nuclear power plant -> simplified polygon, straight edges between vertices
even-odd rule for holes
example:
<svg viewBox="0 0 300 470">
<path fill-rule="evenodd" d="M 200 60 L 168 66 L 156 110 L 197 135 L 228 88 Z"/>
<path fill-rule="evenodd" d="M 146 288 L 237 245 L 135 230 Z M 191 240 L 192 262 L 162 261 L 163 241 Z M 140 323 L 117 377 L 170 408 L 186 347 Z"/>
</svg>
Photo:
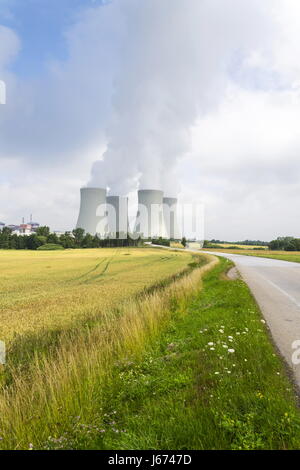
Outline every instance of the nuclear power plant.
<svg viewBox="0 0 300 470">
<path fill-rule="evenodd" d="M 181 238 L 178 222 L 177 215 L 177 205 L 178 201 L 177 198 L 163 197 L 163 213 L 165 233 L 166 238 L 171 239 L 177 239 Z"/>
<path fill-rule="evenodd" d="M 106 230 L 106 212 L 106 197 L 107 193 L 106 189 L 98 188 L 81 188 L 81 195 L 80 208 L 79 215 L 76 227 L 84 229 L 86 233 L 93 235 L 97 234 L 102 237 L 105 236 Z M 102 214 L 98 212 L 103 209 L 104 209 Z"/>
<path fill-rule="evenodd" d="M 106 205 L 107 227 L 107 233 L 110 238 L 124 238 L 129 231 L 128 208 L 128 198 L 119 196 L 108 196 L 106 199 Z"/>
<path fill-rule="evenodd" d="M 107 196 L 107 189 L 99 188 L 81 188 L 81 198 L 79 215 L 76 227 L 84 229 L 86 233 L 97 236 L 101 238 L 125 238 L 130 231 L 128 211 L 128 198 L 121 196 Z M 177 198 L 164 197 L 163 191 L 159 190 L 147 190 L 138 190 L 138 208 L 133 230 L 134 235 L 146 239 L 160 238 L 177 239 L 181 238 L 177 217 Z"/>
</svg>

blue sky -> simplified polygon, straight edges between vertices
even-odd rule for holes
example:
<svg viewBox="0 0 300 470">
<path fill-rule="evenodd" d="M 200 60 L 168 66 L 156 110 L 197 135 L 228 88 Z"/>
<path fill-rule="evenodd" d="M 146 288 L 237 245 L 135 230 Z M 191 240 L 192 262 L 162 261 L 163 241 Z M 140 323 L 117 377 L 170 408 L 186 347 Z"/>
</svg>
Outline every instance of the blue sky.
<svg viewBox="0 0 300 470">
<path fill-rule="evenodd" d="M 18 35 L 22 43 L 22 49 L 12 67 L 13 71 L 23 78 L 40 75 L 44 73 L 47 62 L 53 60 L 64 60 L 67 56 L 66 42 L 64 36 L 64 31 L 72 25 L 80 15 L 83 9 L 92 6 L 96 6 L 107 2 L 104 0 L 0 0 L 0 24 L 12 28 Z"/>
</svg>

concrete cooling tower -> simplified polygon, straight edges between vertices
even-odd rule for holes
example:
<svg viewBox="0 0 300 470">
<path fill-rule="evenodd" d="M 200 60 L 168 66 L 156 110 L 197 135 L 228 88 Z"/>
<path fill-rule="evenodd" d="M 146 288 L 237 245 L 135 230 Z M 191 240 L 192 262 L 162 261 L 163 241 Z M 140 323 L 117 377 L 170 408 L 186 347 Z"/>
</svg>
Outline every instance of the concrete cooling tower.
<svg viewBox="0 0 300 470">
<path fill-rule="evenodd" d="M 86 233 L 93 235 L 97 234 L 102 237 L 106 236 L 105 235 L 105 226 L 106 224 L 105 220 L 106 194 L 106 189 L 98 188 L 81 188 L 81 199 L 79 215 L 76 227 L 84 229 Z"/>
<path fill-rule="evenodd" d="M 181 237 L 178 221 L 177 206 L 177 198 L 164 197 L 163 200 L 163 216 L 165 233 L 165 237 L 169 239 L 180 239 Z"/>
<path fill-rule="evenodd" d="M 138 211 L 136 224 L 135 229 L 136 232 L 141 234 L 142 238 L 156 238 L 162 236 L 164 232 L 163 223 L 163 191 L 157 190 L 138 190 Z"/>
<path fill-rule="evenodd" d="M 129 228 L 128 213 L 128 198 L 119 196 L 108 196 L 106 199 L 107 204 L 106 211 L 107 209 L 108 234 L 110 238 L 127 238 L 128 228 Z"/>
</svg>

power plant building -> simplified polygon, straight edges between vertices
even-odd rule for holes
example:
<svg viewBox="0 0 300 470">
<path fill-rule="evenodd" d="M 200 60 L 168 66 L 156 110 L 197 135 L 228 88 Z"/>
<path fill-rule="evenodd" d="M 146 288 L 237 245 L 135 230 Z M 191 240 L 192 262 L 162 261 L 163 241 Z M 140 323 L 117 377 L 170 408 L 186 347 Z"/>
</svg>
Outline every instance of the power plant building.
<svg viewBox="0 0 300 470">
<path fill-rule="evenodd" d="M 138 190 L 138 211 L 135 231 L 141 234 L 142 238 L 158 238 L 164 236 L 163 208 L 163 191 L 157 190 Z"/>
<path fill-rule="evenodd" d="M 121 196 L 107 196 L 106 189 L 100 188 L 81 188 L 81 198 L 79 215 L 76 227 L 81 228 L 91 235 L 97 235 L 102 238 L 126 238 L 129 231 L 128 206 L 128 198 Z M 145 239 L 155 239 L 161 237 L 171 239 L 180 239 L 177 211 L 177 198 L 164 197 L 163 191 L 159 190 L 138 190 L 138 210 L 134 230 L 135 235 Z"/>
<path fill-rule="evenodd" d="M 129 230 L 128 209 L 128 198 L 120 196 L 108 196 L 106 199 L 107 204 L 106 208 L 107 214 L 107 233 L 110 238 L 126 238 Z"/>
<path fill-rule="evenodd" d="M 100 188 L 81 188 L 81 198 L 79 215 L 76 227 L 84 229 L 86 233 L 93 235 L 97 235 L 101 237 L 105 237 L 106 233 L 106 227 L 107 223 L 106 218 L 106 189 Z"/>
<path fill-rule="evenodd" d="M 177 204 L 178 203 L 177 198 L 163 197 L 163 212 L 164 226 L 165 232 L 164 234 L 166 238 L 171 239 L 180 239 L 181 237 L 178 221 Z"/>
</svg>

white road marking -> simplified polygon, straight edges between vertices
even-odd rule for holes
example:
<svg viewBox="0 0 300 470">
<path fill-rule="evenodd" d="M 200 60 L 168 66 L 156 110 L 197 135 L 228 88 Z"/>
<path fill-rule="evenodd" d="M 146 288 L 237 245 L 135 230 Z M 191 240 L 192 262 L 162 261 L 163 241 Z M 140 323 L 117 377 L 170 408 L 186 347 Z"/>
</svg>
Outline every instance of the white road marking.
<svg viewBox="0 0 300 470">
<path fill-rule="evenodd" d="M 297 307 L 300 307 L 300 304 L 294 297 L 287 293 L 287 292 L 272 281 L 269 280 L 259 273 L 258 275 L 270 284 L 287 297 L 294 303 L 295 303 Z"/>
</svg>

